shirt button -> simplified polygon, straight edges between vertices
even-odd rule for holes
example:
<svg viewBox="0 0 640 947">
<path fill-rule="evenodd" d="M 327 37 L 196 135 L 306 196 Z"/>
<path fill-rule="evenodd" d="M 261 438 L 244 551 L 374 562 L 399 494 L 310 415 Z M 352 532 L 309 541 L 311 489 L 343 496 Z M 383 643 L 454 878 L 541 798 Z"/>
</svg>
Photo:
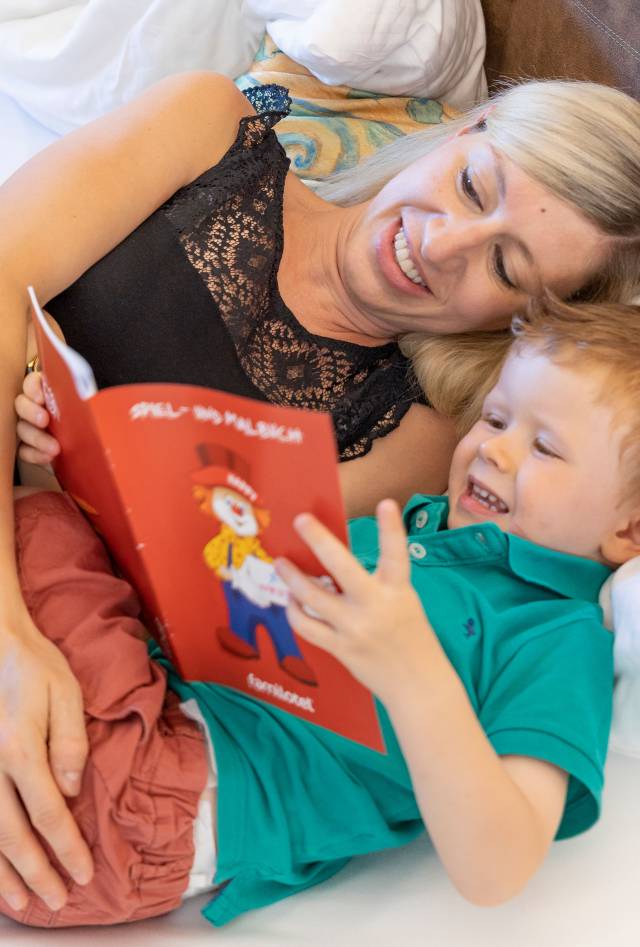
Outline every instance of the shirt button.
<svg viewBox="0 0 640 947">
<path fill-rule="evenodd" d="M 487 541 L 487 539 L 483 532 L 477 532 L 476 531 L 475 536 L 476 541 L 482 545 L 486 545 Z"/>
<path fill-rule="evenodd" d="M 424 558 L 427 554 L 425 547 L 419 543 L 413 542 L 408 545 L 408 550 L 411 557 L 419 560 Z"/>
<path fill-rule="evenodd" d="M 427 511 L 422 510 L 417 513 L 415 521 L 416 527 L 419 529 L 423 529 L 427 525 L 429 517 Z"/>
</svg>

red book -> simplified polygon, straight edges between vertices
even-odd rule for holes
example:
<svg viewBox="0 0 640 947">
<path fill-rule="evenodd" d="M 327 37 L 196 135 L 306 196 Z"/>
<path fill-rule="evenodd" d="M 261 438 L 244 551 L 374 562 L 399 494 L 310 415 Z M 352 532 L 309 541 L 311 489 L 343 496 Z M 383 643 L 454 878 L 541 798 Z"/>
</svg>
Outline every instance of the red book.
<svg viewBox="0 0 640 947">
<path fill-rule="evenodd" d="M 372 694 L 333 657 L 298 637 L 285 618 L 286 589 L 273 567 L 273 560 L 283 555 L 323 582 L 321 566 L 292 529 L 293 517 L 309 510 L 346 543 L 345 519 L 338 478 L 336 446 L 330 417 L 320 412 L 276 406 L 206 388 L 177 384 L 134 384 L 98 390 L 89 364 L 55 335 L 30 289 L 51 432 L 63 448 L 54 465 L 56 475 L 102 536 L 120 568 L 140 594 L 150 630 L 185 679 L 210 681 L 232 687 L 384 753 L 384 745 Z"/>
</svg>

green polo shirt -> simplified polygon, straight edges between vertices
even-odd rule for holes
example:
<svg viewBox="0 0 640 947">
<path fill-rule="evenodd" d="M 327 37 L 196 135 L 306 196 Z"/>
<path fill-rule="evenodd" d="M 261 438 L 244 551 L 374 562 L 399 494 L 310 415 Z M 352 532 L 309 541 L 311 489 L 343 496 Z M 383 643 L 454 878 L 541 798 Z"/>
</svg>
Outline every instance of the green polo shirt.
<svg viewBox="0 0 640 947">
<path fill-rule="evenodd" d="M 493 523 L 447 530 L 448 505 L 445 498 L 416 496 L 404 510 L 414 583 L 431 623 L 464 686 L 488 738 L 498 754 L 517 754 L 547 760 L 570 773 L 567 801 L 557 838 L 564 838 L 588 829 L 598 817 L 611 713 L 613 676 L 612 637 L 602 626 L 597 592 L 610 571 L 598 563 L 554 552 L 501 532 Z M 195 698 L 207 723 L 215 749 L 219 773 L 217 882 L 227 882 L 202 911 L 213 924 L 222 924 L 248 909 L 265 905 L 329 878 L 355 855 L 399 846 L 424 830 L 412 791 L 409 773 L 383 705 L 377 705 L 388 753 L 377 753 L 225 686 L 182 682 L 163 658 L 173 688 L 183 700 Z M 379 555 L 375 520 L 366 517 L 350 523 L 352 552 L 372 571 Z"/>
</svg>

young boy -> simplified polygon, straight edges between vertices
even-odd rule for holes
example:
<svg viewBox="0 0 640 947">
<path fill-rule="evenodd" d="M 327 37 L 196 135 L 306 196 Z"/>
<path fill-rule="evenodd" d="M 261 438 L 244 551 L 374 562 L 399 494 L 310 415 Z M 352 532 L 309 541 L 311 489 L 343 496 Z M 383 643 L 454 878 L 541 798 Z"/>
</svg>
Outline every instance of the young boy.
<svg viewBox="0 0 640 947">
<path fill-rule="evenodd" d="M 551 303 L 514 322 L 515 342 L 479 419 L 455 451 L 447 498 L 417 496 L 401 514 L 390 500 L 380 504 L 377 519 L 355 520 L 351 527 L 352 554 L 312 517 L 303 513 L 294 524 L 342 591 L 325 591 L 286 560 L 277 565 L 291 592 L 289 620 L 303 637 L 337 656 L 377 697 L 388 753 L 380 755 L 227 688 L 181 681 L 155 649 L 148 658 L 131 589 L 111 573 L 101 544 L 65 496 L 39 493 L 16 503 L 17 545 L 23 587 L 38 627 L 63 651 L 82 687 L 91 749 L 80 794 L 68 802 L 93 855 L 96 871 L 87 886 L 75 885 L 50 853 L 67 886 L 65 906 L 47 904 L 6 872 L 0 876 L 1 910 L 24 923 L 45 926 L 122 922 L 158 914 L 177 906 L 184 894 L 216 884 L 204 913 L 215 925 L 317 883 L 337 872 L 352 856 L 403 844 L 426 828 L 453 882 L 475 904 L 498 904 L 521 890 L 543 860 L 551 841 L 585 831 L 598 818 L 610 719 L 613 678 L 611 635 L 602 626 L 597 591 L 612 569 L 640 552 L 640 333 L 637 307 L 592 307 L 578 311 Z"/>
</svg>

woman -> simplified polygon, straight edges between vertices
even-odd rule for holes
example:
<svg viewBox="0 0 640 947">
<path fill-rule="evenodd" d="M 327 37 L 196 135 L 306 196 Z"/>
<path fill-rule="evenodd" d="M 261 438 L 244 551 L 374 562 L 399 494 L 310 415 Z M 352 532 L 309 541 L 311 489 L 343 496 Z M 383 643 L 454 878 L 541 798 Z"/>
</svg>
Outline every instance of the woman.
<svg viewBox="0 0 640 947">
<path fill-rule="evenodd" d="M 9 483 L 14 431 L 10 403 L 19 387 L 26 348 L 26 284 L 32 283 L 71 343 L 88 357 L 101 384 L 147 379 L 201 382 L 281 402 L 333 409 L 342 457 L 343 486 L 350 515 L 370 511 L 379 496 L 442 490 L 453 440 L 451 425 L 419 400 L 395 345 L 400 335 L 481 332 L 499 354 L 510 315 L 528 295 L 545 287 L 562 296 L 625 298 L 635 286 L 640 214 L 640 107 L 623 94 L 596 86 L 558 83 L 518 87 L 444 132 L 445 139 L 433 151 L 423 136 L 395 147 L 397 164 L 360 173 L 367 198 L 388 178 L 374 198 L 340 207 L 329 204 L 286 173 L 286 161 L 268 129 L 283 109 L 277 90 L 263 90 L 270 115 L 256 120 L 249 104 L 227 80 L 200 73 L 167 80 L 124 109 L 58 142 L 11 179 L 0 194 L 0 288 L 5 308 L 0 397 L 5 486 L 0 503 L 0 569 L 5 576 L 0 603 L 0 668 L 12 670 L 0 680 L 0 892 L 18 851 L 22 878 L 39 894 L 60 896 L 60 880 L 30 832 L 30 818 L 74 877 L 86 880 L 91 871 L 88 851 L 60 797 L 77 793 L 86 754 L 79 690 L 61 654 L 38 634 L 22 602 L 13 561 Z M 470 385 L 454 386 L 459 402 L 467 401 L 479 379 Z M 497 359 L 483 355 L 478 363 L 486 375 Z"/>
</svg>

